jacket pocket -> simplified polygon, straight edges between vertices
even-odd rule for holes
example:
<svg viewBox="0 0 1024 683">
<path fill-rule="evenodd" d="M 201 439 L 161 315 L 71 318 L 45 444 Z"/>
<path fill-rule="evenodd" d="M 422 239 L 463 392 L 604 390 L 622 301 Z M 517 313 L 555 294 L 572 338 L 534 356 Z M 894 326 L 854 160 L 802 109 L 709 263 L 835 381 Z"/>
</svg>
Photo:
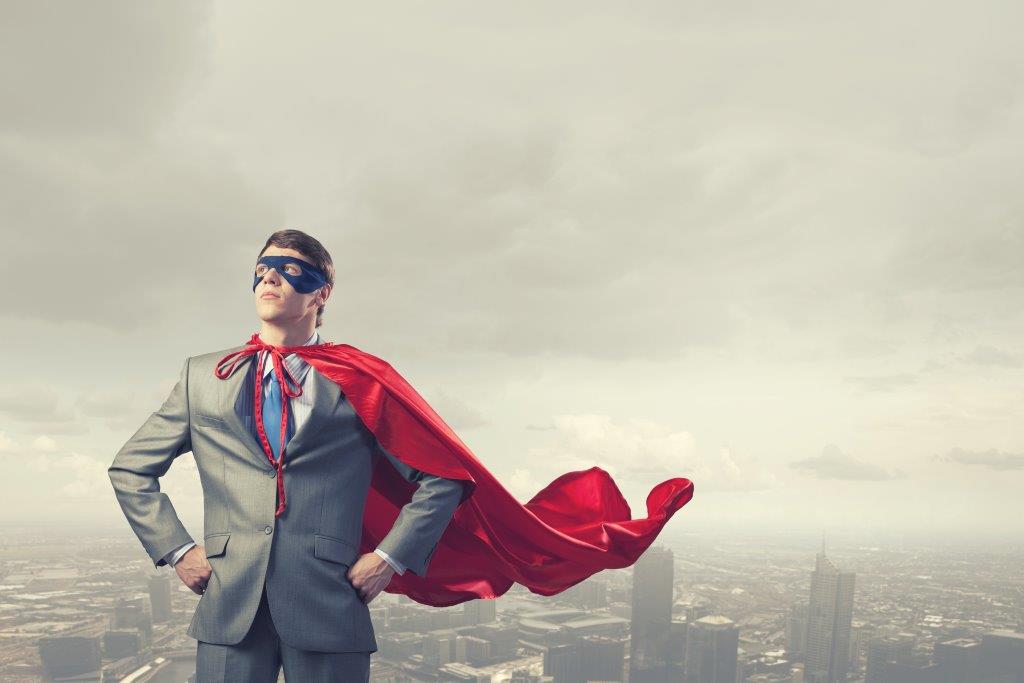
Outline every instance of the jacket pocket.
<svg viewBox="0 0 1024 683">
<path fill-rule="evenodd" d="M 229 430 L 230 428 L 228 424 L 224 419 L 211 415 L 200 413 L 193 413 L 192 418 L 193 424 L 216 429 Z"/>
<path fill-rule="evenodd" d="M 314 555 L 318 558 L 337 563 L 349 566 L 358 558 L 359 552 L 358 548 L 354 545 L 346 541 L 320 534 L 314 534 Z"/>
<path fill-rule="evenodd" d="M 230 536 L 230 532 L 207 535 L 204 537 L 205 553 L 207 557 L 218 556 L 223 555 L 225 551 L 226 545 Z"/>
</svg>

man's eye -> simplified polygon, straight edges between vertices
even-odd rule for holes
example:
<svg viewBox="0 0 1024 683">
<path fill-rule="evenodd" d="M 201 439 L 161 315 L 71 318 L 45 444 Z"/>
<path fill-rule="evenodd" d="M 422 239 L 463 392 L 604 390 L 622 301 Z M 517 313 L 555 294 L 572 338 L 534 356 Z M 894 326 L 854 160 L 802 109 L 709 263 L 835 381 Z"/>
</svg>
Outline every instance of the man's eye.
<svg viewBox="0 0 1024 683">
<path fill-rule="evenodd" d="M 291 274 L 297 275 L 301 275 L 301 268 L 295 264 L 289 263 L 277 270 L 283 270 Z M 255 275 L 258 277 L 264 275 L 270 268 L 265 264 L 259 264 L 255 270 Z"/>
</svg>

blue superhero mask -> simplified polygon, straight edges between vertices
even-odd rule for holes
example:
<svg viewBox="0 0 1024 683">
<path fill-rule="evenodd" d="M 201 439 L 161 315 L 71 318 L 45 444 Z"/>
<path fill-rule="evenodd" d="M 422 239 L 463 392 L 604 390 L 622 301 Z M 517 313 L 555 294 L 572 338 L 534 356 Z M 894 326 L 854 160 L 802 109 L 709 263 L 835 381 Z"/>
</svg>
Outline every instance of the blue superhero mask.
<svg viewBox="0 0 1024 683">
<path fill-rule="evenodd" d="M 304 293 L 310 293 L 328 283 L 326 275 L 313 264 L 293 256 L 283 255 L 264 255 L 258 259 L 254 273 L 253 292 L 266 274 L 272 268 L 288 281 L 297 292 Z"/>
</svg>

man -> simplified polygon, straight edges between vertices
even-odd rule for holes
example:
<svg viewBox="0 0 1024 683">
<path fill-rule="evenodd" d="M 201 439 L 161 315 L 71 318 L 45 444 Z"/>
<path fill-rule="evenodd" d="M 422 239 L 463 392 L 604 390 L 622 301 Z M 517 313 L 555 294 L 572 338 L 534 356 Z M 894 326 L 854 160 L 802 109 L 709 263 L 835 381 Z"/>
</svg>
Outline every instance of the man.
<svg viewBox="0 0 1024 683">
<path fill-rule="evenodd" d="M 197 681 L 276 681 L 281 667 L 289 681 L 369 681 L 370 654 L 378 649 L 367 605 L 388 585 L 393 575 L 411 571 L 421 577 L 460 500 L 462 482 L 416 470 L 388 453 L 362 423 L 341 389 L 293 352 L 278 369 L 267 350 L 248 356 L 228 378 L 221 377 L 217 362 L 242 346 L 187 358 L 180 378 L 166 401 L 120 449 L 108 471 L 119 505 L 155 565 L 171 564 L 184 584 L 201 596 L 187 633 L 197 640 Z M 254 294 L 262 342 L 278 347 L 318 344 L 322 312 L 333 287 L 333 262 L 320 242 L 300 231 L 286 230 L 273 233 L 260 253 L 254 275 Z M 417 489 L 374 552 L 359 555 L 363 514 L 373 470 L 382 457 Z M 190 451 L 194 454 L 204 494 L 204 544 L 194 543 L 158 482 L 178 455 Z"/>
</svg>

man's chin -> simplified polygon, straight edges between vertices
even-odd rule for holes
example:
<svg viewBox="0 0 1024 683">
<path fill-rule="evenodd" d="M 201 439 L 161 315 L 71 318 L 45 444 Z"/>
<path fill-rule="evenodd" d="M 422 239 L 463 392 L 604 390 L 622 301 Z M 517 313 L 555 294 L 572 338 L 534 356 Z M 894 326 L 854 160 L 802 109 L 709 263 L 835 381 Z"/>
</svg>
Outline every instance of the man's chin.
<svg viewBox="0 0 1024 683">
<path fill-rule="evenodd" d="M 276 323 L 280 324 L 285 322 L 287 318 L 281 311 L 273 307 L 267 307 L 257 306 L 257 312 L 258 316 L 262 322 L 272 323 Z"/>
</svg>

